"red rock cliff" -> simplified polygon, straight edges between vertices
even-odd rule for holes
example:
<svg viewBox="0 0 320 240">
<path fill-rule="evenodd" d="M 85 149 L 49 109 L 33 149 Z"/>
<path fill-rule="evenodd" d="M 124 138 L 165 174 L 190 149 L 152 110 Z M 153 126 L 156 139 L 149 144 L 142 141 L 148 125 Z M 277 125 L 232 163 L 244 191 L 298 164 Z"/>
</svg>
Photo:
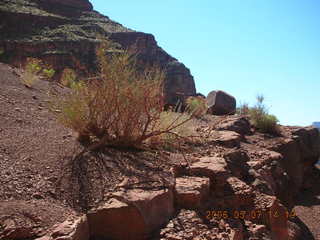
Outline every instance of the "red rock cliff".
<svg viewBox="0 0 320 240">
<path fill-rule="evenodd" d="M 96 38 L 97 34 L 107 36 L 117 44 L 124 48 L 129 48 L 137 50 L 139 59 L 144 64 L 156 63 L 166 70 L 166 87 L 167 103 L 175 103 L 177 99 L 176 93 L 187 95 L 196 95 L 195 86 L 193 78 L 188 68 L 171 56 L 158 46 L 156 41 L 153 35 L 140 32 L 136 32 L 127 28 L 94 11 L 90 2 L 86 0 L 12 0 L 0 0 L 0 17 L 1 21 L 0 30 L 0 49 L 2 53 L 0 56 L 0 61 L 16 65 L 17 66 L 24 62 L 27 57 L 34 57 L 42 59 L 51 64 L 58 72 L 67 67 L 75 69 L 83 75 L 87 75 L 95 71 L 95 47 L 98 42 Z"/>
</svg>

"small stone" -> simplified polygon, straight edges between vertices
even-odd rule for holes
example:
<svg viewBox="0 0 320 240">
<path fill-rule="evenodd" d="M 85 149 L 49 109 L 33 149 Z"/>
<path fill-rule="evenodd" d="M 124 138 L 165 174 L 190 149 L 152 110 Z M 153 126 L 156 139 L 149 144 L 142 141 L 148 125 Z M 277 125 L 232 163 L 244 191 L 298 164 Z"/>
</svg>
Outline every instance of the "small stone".
<svg viewBox="0 0 320 240">
<path fill-rule="evenodd" d="M 171 222 L 166 226 L 169 228 L 174 228 L 174 224 Z"/>
<path fill-rule="evenodd" d="M 38 199 L 44 199 L 44 197 L 39 193 L 34 193 L 32 196 L 33 198 Z"/>
</svg>

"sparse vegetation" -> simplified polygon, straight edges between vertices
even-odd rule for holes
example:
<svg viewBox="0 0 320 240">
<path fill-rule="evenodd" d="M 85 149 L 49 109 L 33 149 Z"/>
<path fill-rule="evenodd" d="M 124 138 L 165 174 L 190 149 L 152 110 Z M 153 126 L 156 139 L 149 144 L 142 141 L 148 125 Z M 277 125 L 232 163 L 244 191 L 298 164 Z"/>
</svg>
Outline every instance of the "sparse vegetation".
<svg viewBox="0 0 320 240">
<path fill-rule="evenodd" d="M 38 74 L 41 70 L 41 65 L 40 67 L 41 62 L 40 60 L 33 58 L 28 58 L 25 66 L 24 71 L 21 77 L 21 80 L 24 85 L 30 88 L 31 87 L 39 80 L 39 76 Z"/>
<path fill-rule="evenodd" d="M 91 146 L 90 149 L 106 146 L 139 147 L 143 144 L 159 144 L 163 146 L 171 143 L 176 139 L 185 137 L 186 133 L 183 128 L 188 121 L 192 119 L 193 115 L 189 114 L 175 114 L 171 112 L 163 112 L 164 104 L 163 84 L 164 80 L 164 74 L 159 68 L 153 67 L 142 69 L 137 64 L 134 54 L 124 51 L 105 55 L 110 44 L 108 41 L 103 41 L 101 45 L 97 50 L 97 55 L 100 72 L 98 76 L 87 81 L 79 81 L 71 85 L 71 92 L 66 96 L 54 102 L 53 107 L 58 116 L 59 121 L 66 126 L 78 132 L 80 141 L 86 141 Z"/>
<path fill-rule="evenodd" d="M 186 101 L 187 107 L 186 109 L 189 113 L 198 118 L 202 117 L 207 112 L 208 108 L 208 106 L 205 98 L 199 97 L 188 97 Z"/>
<path fill-rule="evenodd" d="M 245 102 L 243 103 L 241 103 L 239 107 L 236 109 L 236 113 L 240 115 L 248 115 L 249 113 L 250 107 L 249 109 L 249 104 Z"/>
<path fill-rule="evenodd" d="M 51 68 L 43 68 L 42 71 L 42 76 L 46 78 L 46 79 L 50 79 L 54 76 L 55 72 L 55 70 Z"/>
<path fill-rule="evenodd" d="M 73 88 L 73 86 L 76 82 L 76 80 L 77 76 L 75 71 L 73 69 L 69 68 L 65 68 L 62 73 L 61 75 L 60 82 L 63 86 L 69 87 Z"/>
<path fill-rule="evenodd" d="M 179 138 L 187 138 L 196 134 L 192 130 L 191 121 L 189 121 L 191 118 L 189 114 L 179 113 L 171 111 L 164 111 L 160 113 L 160 117 L 157 121 L 155 129 L 163 132 L 163 134 L 151 136 L 146 142 L 156 145 L 161 145 L 167 148 L 178 147 L 179 143 L 180 143 Z M 177 126 L 173 129 L 167 132 L 167 129 L 170 129 L 173 125 Z"/>
<path fill-rule="evenodd" d="M 273 115 L 269 114 L 267 109 L 265 105 L 264 104 L 264 96 L 262 95 L 258 95 L 257 98 L 257 102 L 255 106 L 250 108 L 247 104 L 243 104 L 240 108 L 240 114 L 248 114 L 252 123 L 255 127 L 258 130 L 265 133 L 278 134 L 279 134 L 278 119 Z"/>
<path fill-rule="evenodd" d="M 40 59 L 32 58 L 27 58 L 23 74 L 22 72 L 21 80 L 22 82 L 25 86 L 30 88 L 42 77 L 46 79 L 49 79 L 53 77 L 55 73 L 55 70 L 51 68 L 51 66 L 44 64 Z"/>
</svg>

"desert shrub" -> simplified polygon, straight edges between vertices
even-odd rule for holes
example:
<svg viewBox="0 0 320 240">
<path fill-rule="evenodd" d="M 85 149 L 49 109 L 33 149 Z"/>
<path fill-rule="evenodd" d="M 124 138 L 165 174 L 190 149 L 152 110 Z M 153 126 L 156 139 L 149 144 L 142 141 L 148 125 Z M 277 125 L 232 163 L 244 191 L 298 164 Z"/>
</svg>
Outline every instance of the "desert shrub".
<svg viewBox="0 0 320 240">
<path fill-rule="evenodd" d="M 268 114 L 268 111 L 266 107 L 263 103 L 264 99 L 263 95 L 258 95 L 257 98 L 257 102 L 255 106 L 251 108 L 249 108 L 249 116 L 252 123 L 256 128 L 262 132 L 269 133 L 279 133 L 278 123 L 278 119 L 274 115 Z"/>
<path fill-rule="evenodd" d="M 186 122 L 191 119 L 191 115 L 182 115 L 175 117 L 168 117 L 167 113 L 162 112 L 164 105 L 164 96 L 163 91 L 164 75 L 163 71 L 156 67 L 147 67 L 143 69 L 138 66 L 134 54 L 127 51 L 106 54 L 109 45 L 109 41 L 104 41 L 96 51 L 100 71 L 98 76 L 87 81 L 76 82 L 72 84 L 70 94 L 55 101 L 52 105 L 53 112 L 58 114 L 58 118 L 61 123 L 79 133 L 79 139 L 86 140 L 89 144 L 91 150 L 104 146 L 140 147 L 144 143 L 154 144 L 155 143 L 162 144 L 176 138 L 182 137 L 179 132 Z"/>
<path fill-rule="evenodd" d="M 55 74 L 55 70 L 51 68 L 43 68 L 42 71 L 42 76 L 47 79 L 51 79 L 54 75 Z"/>
<path fill-rule="evenodd" d="M 159 118 L 155 124 L 155 128 L 157 131 L 161 131 L 164 133 L 159 135 L 155 135 L 149 138 L 147 142 L 154 145 L 159 144 L 167 148 L 177 147 L 181 143 L 176 138 L 187 138 L 195 136 L 192 126 L 192 122 L 188 120 L 190 120 L 190 116 L 189 114 L 173 112 L 174 111 L 162 111 Z M 176 127 L 168 132 L 167 129 L 170 129 L 172 126 L 173 123 Z"/>
<path fill-rule="evenodd" d="M 65 68 L 62 72 L 60 80 L 60 82 L 63 86 L 70 87 L 72 88 L 76 81 L 77 76 L 75 71 L 73 69 L 69 68 Z"/>
<path fill-rule="evenodd" d="M 30 88 L 39 80 L 40 80 L 40 77 L 47 79 L 48 79 L 52 78 L 55 73 L 55 70 L 50 67 L 52 66 L 43 63 L 40 59 L 32 58 L 27 58 L 23 73 L 22 72 L 21 80 L 24 85 Z"/>
<path fill-rule="evenodd" d="M 186 108 L 187 112 L 188 112 L 194 116 L 198 118 L 202 117 L 206 113 L 208 109 L 208 105 L 207 104 L 206 99 L 205 99 L 201 97 L 188 97 L 186 101 L 187 106 Z"/>
<path fill-rule="evenodd" d="M 249 108 L 250 110 L 248 103 L 241 103 L 239 107 L 236 109 L 236 113 L 240 115 L 248 115 L 249 113 Z"/>
</svg>

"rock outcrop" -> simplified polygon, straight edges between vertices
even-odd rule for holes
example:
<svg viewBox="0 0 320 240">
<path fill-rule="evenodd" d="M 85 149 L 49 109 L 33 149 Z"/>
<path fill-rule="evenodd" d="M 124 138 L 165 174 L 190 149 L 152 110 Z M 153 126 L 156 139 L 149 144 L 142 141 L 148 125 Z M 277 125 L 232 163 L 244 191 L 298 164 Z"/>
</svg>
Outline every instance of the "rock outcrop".
<svg viewBox="0 0 320 240">
<path fill-rule="evenodd" d="M 169 189 L 147 191 L 139 189 L 134 189 L 132 190 L 125 190 L 118 192 L 112 194 L 107 202 L 101 206 L 91 210 L 88 214 L 88 217 L 91 236 L 95 238 L 106 238 L 128 240 L 133 240 L 146 239 L 150 238 L 152 232 L 158 229 L 170 219 L 174 213 L 173 198 L 173 192 Z"/>
<path fill-rule="evenodd" d="M 18 66 L 24 63 L 27 57 L 33 57 L 41 59 L 47 63 L 52 65 L 57 72 L 57 76 L 66 67 L 74 69 L 84 77 L 95 72 L 96 68 L 95 50 L 98 42 L 97 35 L 109 37 L 114 43 L 115 48 L 129 49 L 136 52 L 140 63 L 144 65 L 151 65 L 156 64 L 166 71 L 165 88 L 166 98 L 168 104 L 176 104 L 177 100 L 180 96 L 192 96 L 196 94 L 195 86 L 193 78 L 188 68 L 171 56 L 158 46 L 153 35 L 131 30 L 113 21 L 97 12 L 92 10 L 92 6 L 90 2 L 86 0 L 52 0 L 48 1 L 40 0 L 2 0 L 0 3 L 0 19 L 2 19 L 0 29 L 0 61 L 12 64 Z"/>
<path fill-rule="evenodd" d="M 201 207 L 207 200 L 209 195 L 210 183 L 210 179 L 208 178 L 192 177 L 182 177 L 180 178 L 176 178 L 176 182 L 175 193 L 177 206 L 188 209 L 196 209 L 201 208 Z"/>
<path fill-rule="evenodd" d="M 60 224 L 55 225 L 49 233 L 49 234 L 40 238 L 35 239 L 38 240 L 89 240 L 90 236 L 88 221 L 86 216 L 84 216 L 74 219 L 69 219 L 64 222 Z"/>
<path fill-rule="evenodd" d="M 318 162 L 320 150 L 319 146 L 320 146 L 319 132 L 316 128 L 312 127 L 307 127 L 305 128 L 295 128 L 291 129 L 291 133 L 290 138 L 284 139 L 281 141 L 277 142 L 271 146 L 268 146 L 268 148 L 281 153 L 282 157 L 279 162 L 283 167 L 286 171 L 290 179 L 290 191 L 293 195 L 297 194 L 300 189 L 304 186 L 304 182 L 314 166 Z"/>
<path fill-rule="evenodd" d="M 236 132 L 242 135 L 246 135 L 250 134 L 251 128 L 250 122 L 249 122 L 247 118 L 240 116 L 235 116 L 225 119 L 219 123 L 216 127 L 216 129 L 221 130 L 227 130 Z"/>
</svg>

